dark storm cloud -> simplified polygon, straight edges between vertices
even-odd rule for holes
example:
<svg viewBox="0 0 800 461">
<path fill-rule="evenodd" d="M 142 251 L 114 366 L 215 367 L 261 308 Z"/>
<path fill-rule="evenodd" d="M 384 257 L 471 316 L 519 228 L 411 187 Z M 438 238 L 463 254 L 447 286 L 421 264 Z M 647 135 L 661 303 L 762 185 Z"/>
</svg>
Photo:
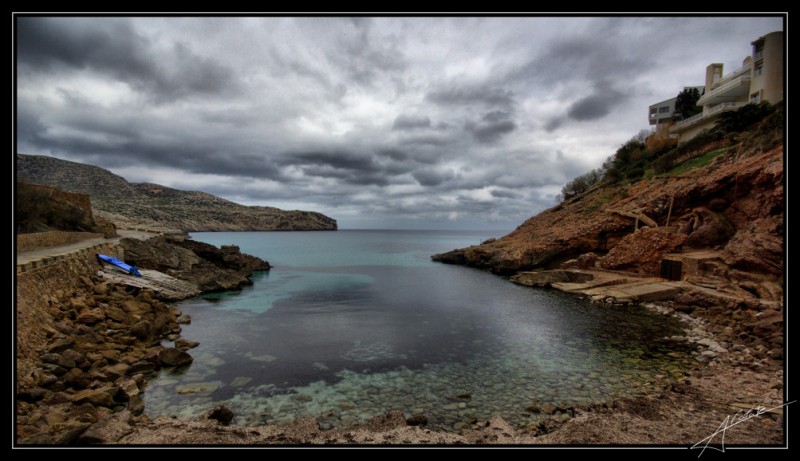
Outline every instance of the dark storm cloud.
<svg viewBox="0 0 800 461">
<path fill-rule="evenodd" d="M 410 130 L 422 128 L 431 128 L 431 121 L 429 117 L 425 116 L 417 116 L 400 114 L 395 120 L 392 127 L 393 130 Z"/>
<path fill-rule="evenodd" d="M 400 143 L 404 145 L 419 145 L 442 146 L 451 142 L 451 138 L 449 136 L 445 136 L 438 134 L 421 134 L 419 135 L 413 135 L 405 137 L 400 140 Z"/>
<path fill-rule="evenodd" d="M 625 41 L 597 40 L 597 34 L 608 34 L 598 25 L 586 33 L 555 40 L 545 48 L 547 50 L 542 54 L 534 56 L 527 62 L 507 74 L 504 79 L 514 82 L 529 82 L 533 81 L 543 84 L 551 85 L 561 81 L 572 81 L 578 79 L 593 81 L 626 77 L 652 66 L 652 54 L 637 47 L 630 47 Z"/>
<path fill-rule="evenodd" d="M 143 123 L 139 125 L 133 120 L 126 125 L 125 120 L 93 119 L 83 116 L 72 119 L 69 124 L 69 134 L 53 134 L 51 129 L 30 115 L 24 115 L 18 122 L 19 136 L 41 151 L 57 153 L 71 153 L 78 160 L 110 167 L 120 167 L 136 165 L 156 165 L 201 174 L 222 174 L 249 177 L 281 179 L 282 175 L 277 166 L 266 157 L 255 152 L 252 146 L 234 141 L 211 143 L 189 136 L 166 138 L 153 135 L 155 130 Z M 143 130 L 148 131 L 150 135 L 142 135 Z"/>
<path fill-rule="evenodd" d="M 449 85 L 445 87 L 426 94 L 426 100 L 442 106 L 472 106 L 478 104 L 491 108 L 497 108 L 507 110 L 512 110 L 516 103 L 513 96 L 513 92 L 501 88 L 486 86 L 464 86 L 458 87 Z"/>
<path fill-rule="evenodd" d="M 442 171 L 437 171 L 430 169 L 422 169 L 412 173 L 412 175 L 419 184 L 423 186 L 437 186 L 448 180 L 453 178 L 454 175 L 452 170 Z"/>
<path fill-rule="evenodd" d="M 514 199 L 523 197 L 523 195 L 519 193 L 515 192 L 511 190 L 501 189 L 494 189 L 489 193 L 493 196 L 499 198 L 510 198 Z"/>
<path fill-rule="evenodd" d="M 359 153 L 343 151 L 311 151 L 307 152 L 289 153 L 282 161 L 282 165 L 309 165 L 326 166 L 336 170 L 351 170 L 365 172 L 375 172 L 379 170 L 379 166 L 371 156 Z"/>
<path fill-rule="evenodd" d="M 476 140 L 482 143 L 492 143 L 497 141 L 500 137 L 513 131 L 516 129 L 516 123 L 511 118 L 511 113 L 500 111 L 493 111 L 483 115 L 480 121 L 476 122 L 469 122 L 465 125 L 465 129 L 473 134 Z"/>
<path fill-rule="evenodd" d="M 624 94 L 611 88 L 608 84 L 603 83 L 597 86 L 595 93 L 579 100 L 572 104 L 566 114 L 571 118 L 580 121 L 591 120 L 601 118 L 612 112 L 612 110 L 626 99 Z"/>
<path fill-rule="evenodd" d="M 386 148 L 382 149 L 378 149 L 377 153 L 381 156 L 387 157 L 395 161 L 404 161 L 410 158 L 409 154 L 405 151 L 399 149 L 393 148 Z"/>
<path fill-rule="evenodd" d="M 551 118 L 545 122 L 544 127 L 547 132 L 551 132 L 557 129 L 563 125 L 565 121 L 565 117 L 561 116 L 557 116 Z"/>
<path fill-rule="evenodd" d="M 47 71 L 58 65 L 79 70 L 90 69 L 126 82 L 135 88 L 149 92 L 155 97 L 169 100 L 195 93 L 214 94 L 230 89 L 234 86 L 232 71 L 211 59 L 198 56 L 181 42 L 175 42 L 167 52 L 158 53 L 149 40 L 135 32 L 131 24 L 126 19 L 65 18 L 22 17 L 17 21 L 18 59 L 21 64 Z"/>
<path fill-rule="evenodd" d="M 346 18 L 343 22 L 348 22 L 354 26 L 356 34 L 342 34 L 338 41 L 338 47 L 341 52 L 330 55 L 330 59 L 338 66 L 345 70 L 348 79 L 362 85 L 373 85 L 377 77 L 383 74 L 402 72 L 406 66 L 405 57 L 398 47 L 397 40 L 391 37 L 375 38 L 372 33 L 372 18 Z"/>
<path fill-rule="evenodd" d="M 368 18 L 308 17 L 202 18 L 16 17 L 17 99 L 16 135 L 20 152 L 51 155 L 110 168 L 129 179 L 217 193 L 233 201 L 295 209 L 315 209 L 340 220 L 343 227 L 394 222 L 414 222 L 417 227 L 459 226 L 466 221 L 482 228 L 497 220 L 510 228 L 548 206 L 566 181 L 597 166 L 642 126 L 647 105 L 675 95 L 681 86 L 701 80 L 707 62 L 740 62 L 753 38 L 781 26 L 779 22 L 738 18 Z"/>
</svg>

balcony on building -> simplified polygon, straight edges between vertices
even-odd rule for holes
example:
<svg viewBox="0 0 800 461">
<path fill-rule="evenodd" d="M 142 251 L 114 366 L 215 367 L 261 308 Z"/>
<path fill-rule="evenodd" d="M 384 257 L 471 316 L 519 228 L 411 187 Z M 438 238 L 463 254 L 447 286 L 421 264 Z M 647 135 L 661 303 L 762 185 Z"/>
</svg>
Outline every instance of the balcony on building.
<svg viewBox="0 0 800 461">
<path fill-rule="evenodd" d="M 713 83 L 710 89 L 698 100 L 697 104 L 701 106 L 712 106 L 727 102 L 740 102 L 747 99 L 749 92 L 751 79 L 752 61 L 748 60 L 744 65 Z"/>
</svg>

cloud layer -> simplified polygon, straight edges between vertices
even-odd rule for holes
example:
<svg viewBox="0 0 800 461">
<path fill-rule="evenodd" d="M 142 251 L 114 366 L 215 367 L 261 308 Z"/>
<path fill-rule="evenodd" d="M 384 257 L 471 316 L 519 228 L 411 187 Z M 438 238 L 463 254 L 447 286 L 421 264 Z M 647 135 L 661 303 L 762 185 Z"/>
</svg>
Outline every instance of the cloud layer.
<svg viewBox="0 0 800 461">
<path fill-rule="evenodd" d="M 16 129 L 19 152 L 51 155 L 102 166 L 133 180 L 207 191 L 241 203 L 318 210 L 339 220 L 342 227 L 461 227 L 510 229 L 551 204 L 565 181 L 594 167 L 646 124 L 647 105 L 676 95 L 682 86 L 701 84 L 707 63 L 724 62 L 729 69 L 738 66 L 755 38 L 783 26 L 780 18 L 646 18 L 642 17 L 588 18 L 183 18 L 16 17 L 17 99 Z"/>
</svg>

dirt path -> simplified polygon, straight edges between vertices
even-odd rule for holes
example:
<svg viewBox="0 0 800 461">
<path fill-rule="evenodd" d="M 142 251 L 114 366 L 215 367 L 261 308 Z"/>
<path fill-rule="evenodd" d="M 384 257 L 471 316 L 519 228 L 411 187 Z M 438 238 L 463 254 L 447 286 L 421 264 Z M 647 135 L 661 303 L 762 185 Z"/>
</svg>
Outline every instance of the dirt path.
<svg viewBox="0 0 800 461">
<path fill-rule="evenodd" d="M 19 253 L 16 256 L 16 265 L 20 266 L 49 258 L 63 256 L 81 251 L 82 250 L 106 243 L 116 244 L 123 238 L 135 238 L 141 240 L 146 240 L 159 234 L 149 232 L 129 230 L 118 230 L 118 237 L 108 239 L 100 237 L 88 239 L 73 243 L 59 246 L 50 247 Z"/>
</svg>

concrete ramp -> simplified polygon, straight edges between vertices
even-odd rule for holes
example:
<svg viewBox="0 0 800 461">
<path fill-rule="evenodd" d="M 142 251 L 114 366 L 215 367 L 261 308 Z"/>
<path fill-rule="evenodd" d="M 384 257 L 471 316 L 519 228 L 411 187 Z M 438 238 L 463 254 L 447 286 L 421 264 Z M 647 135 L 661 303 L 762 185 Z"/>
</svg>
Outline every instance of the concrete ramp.
<svg viewBox="0 0 800 461">
<path fill-rule="evenodd" d="M 193 284 L 180 280 L 158 271 L 152 270 L 140 269 L 141 277 L 134 277 L 122 271 L 106 264 L 103 271 L 98 271 L 97 275 L 113 283 L 141 288 L 148 288 L 162 295 L 164 298 L 172 300 L 183 299 L 197 295 L 201 292 Z"/>
<path fill-rule="evenodd" d="M 615 285 L 584 290 L 583 293 L 593 297 L 612 297 L 619 301 L 644 302 L 656 301 L 666 299 L 671 299 L 682 291 L 680 285 L 676 283 L 664 282 L 638 282 Z"/>
</svg>

